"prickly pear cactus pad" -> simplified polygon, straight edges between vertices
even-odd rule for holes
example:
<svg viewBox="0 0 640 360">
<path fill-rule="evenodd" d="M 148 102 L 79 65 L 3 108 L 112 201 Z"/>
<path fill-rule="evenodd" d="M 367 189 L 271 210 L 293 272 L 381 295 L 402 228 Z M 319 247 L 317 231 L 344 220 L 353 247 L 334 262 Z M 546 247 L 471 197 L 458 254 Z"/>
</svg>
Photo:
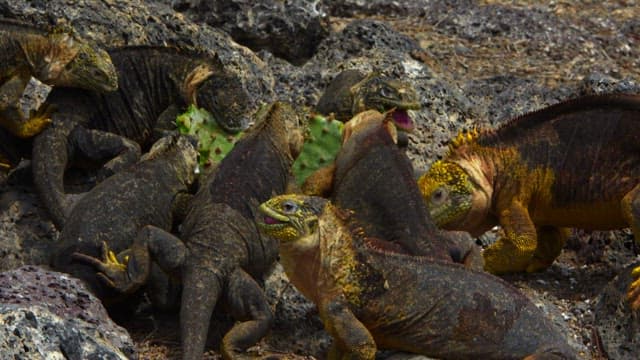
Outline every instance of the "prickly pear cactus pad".
<svg viewBox="0 0 640 360">
<path fill-rule="evenodd" d="M 329 119 L 319 115 L 313 115 L 309 121 L 309 131 L 301 152 L 297 159 L 293 165 L 293 170 L 296 181 L 300 186 L 306 178 L 316 170 L 332 162 L 341 146 L 343 125 L 340 121 Z"/>
<path fill-rule="evenodd" d="M 183 134 L 188 134 L 197 136 L 198 141 L 199 159 L 199 164 L 201 168 L 210 167 L 220 162 L 233 147 L 235 143 L 241 136 L 242 132 L 233 134 L 225 131 L 219 126 L 211 114 L 205 110 L 192 105 L 185 112 L 177 117 L 176 122 L 179 131 Z"/>
</svg>

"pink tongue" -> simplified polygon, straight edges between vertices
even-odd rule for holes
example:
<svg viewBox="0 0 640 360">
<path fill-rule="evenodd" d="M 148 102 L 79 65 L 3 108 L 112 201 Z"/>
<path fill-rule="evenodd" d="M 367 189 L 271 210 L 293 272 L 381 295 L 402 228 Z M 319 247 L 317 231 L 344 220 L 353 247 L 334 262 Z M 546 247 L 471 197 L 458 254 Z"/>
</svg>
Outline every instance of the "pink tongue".
<svg viewBox="0 0 640 360">
<path fill-rule="evenodd" d="M 281 222 L 271 217 L 267 216 L 265 216 L 263 220 L 265 224 L 276 224 Z"/>
<path fill-rule="evenodd" d="M 410 131 L 413 130 L 414 126 L 413 122 L 411 118 L 408 114 L 406 110 L 395 110 L 393 113 L 393 119 L 395 124 L 400 128 L 406 131 Z"/>
</svg>

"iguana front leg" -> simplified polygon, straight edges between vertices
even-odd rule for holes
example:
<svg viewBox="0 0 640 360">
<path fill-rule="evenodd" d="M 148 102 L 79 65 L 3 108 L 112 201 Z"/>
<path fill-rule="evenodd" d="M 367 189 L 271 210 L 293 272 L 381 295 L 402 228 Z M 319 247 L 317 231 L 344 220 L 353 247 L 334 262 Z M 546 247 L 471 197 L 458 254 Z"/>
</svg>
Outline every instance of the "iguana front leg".
<svg viewBox="0 0 640 360">
<path fill-rule="evenodd" d="M 76 260 L 90 265 L 96 268 L 99 278 L 108 286 L 124 294 L 130 294 L 136 291 L 147 282 L 150 272 L 152 258 L 166 273 L 174 273 L 184 262 L 187 251 L 180 239 L 155 226 L 147 225 L 139 231 L 131 247 L 117 254 L 111 251 L 107 243 L 103 242 L 101 260 L 81 253 L 75 253 L 71 256 Z"/>
<path fill-rule="evenodd" d="M 537 238 L 536 229 L 530 217 L 527 209 L 518 201 L 514 200 L 509 204 L 507 208 L 502 210 L 499 215 L 499 220 L 504 232 L 504 236 L 491 246 L 484 250 L 483 255 L 485 263 L 485 270 L 491 273 L 497 274 L 513 272 L 521 272 L 527 270 L 537 247 Z"/>
<path fill-rule="evenodd" d="M 323 321 L 325 329 L 333 336 L 334 343 L 328 357 L 329 360 L 345 360 L 349 359 L 368 360 L 374 359 L 377 349 L 376 344 L 370 332 L 355 316 L 349 308 L 347 301 L 341 293 L 340 295 L 334 297 L 321 300 L 319 304 L 319 308 L 320 316 Z"/>
</svg>

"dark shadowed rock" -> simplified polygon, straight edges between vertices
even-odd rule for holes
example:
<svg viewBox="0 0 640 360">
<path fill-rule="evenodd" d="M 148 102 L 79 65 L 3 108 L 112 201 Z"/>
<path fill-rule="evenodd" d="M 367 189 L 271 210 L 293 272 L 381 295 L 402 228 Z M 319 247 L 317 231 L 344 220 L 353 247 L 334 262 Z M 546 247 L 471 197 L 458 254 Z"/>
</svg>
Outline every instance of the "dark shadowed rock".
<svg viewBox="0 0 640 360">
<path fill-rule="evenodd" d="M 610 359 L 625 360 L 629 360 L 636 359 L 640 353 L 640 318 L 631 309 L 626 299 L 626 293 L 631 280 L 631 271 L 640 264 L 638 262 L 634 262 L 621 270 L 620 274 L 609 283 L 609 284 L 596 299 L 596 303 L 594 308 L 595 326 L 599 334 L 605 351 Z"/>
<path fill-rule="evenodd" d="M 5 271 L 29 264 L 41 264 L 48 263 L 51 250 L 57 239 L 58 235 L 51 222 L 47 220 L 46 210 L 40 206 L 38 198 L 32 191 L 18 187 L 9 187 L 10 184 L 0 185 L 0 271 Z M 12 182 L 16 180 L 13 173 L 8 181 Z"/>
<path fill-rule="evenodd" d="M 49 271 L 33 266 L 26 266 L 10 271 L 0 273 L 0 352 L 3 358 L 30 359 L 55 358 L 78 359 L 125 359 L 138 358 L 133 342 L 125 330 L 112 322 L 99 300 L 89 293 L 81 282 L 64 274 Z"/>
<path fill-rule="evenodd" d="M 328 18 L 321 1 L 295 0 L 284 1 L 268 0 L 217 0 L 215 1 L 180 1 L 172 3 L 175 9 L 184 9 L 185 13 L 198 22 L 205 22 L 214 27 L 222 29 L 231 35 L 235 41 L 256 51 L 267 50 L 275 55 L 295 64 L 302 64 L 313 55 L 320 41 L 328 35 Z"/>
</svg>

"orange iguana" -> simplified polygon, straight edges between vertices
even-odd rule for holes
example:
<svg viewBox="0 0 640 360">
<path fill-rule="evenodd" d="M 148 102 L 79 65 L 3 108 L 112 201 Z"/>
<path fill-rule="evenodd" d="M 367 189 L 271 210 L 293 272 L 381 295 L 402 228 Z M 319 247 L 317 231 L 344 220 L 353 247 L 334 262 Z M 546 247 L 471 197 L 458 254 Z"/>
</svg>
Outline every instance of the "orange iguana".
<svg viewBox="0 0 640 360">
<path fill-rule="evenodd" d="M 79 38 L 70 32 L 56 29 L 49 32 L 20 22 L 1 19 L 0 24 L 0 124 L 16 136 L 26 138 L 37 134 L 51 121 L 45 112 L 34 115 L 22 113 L 18 103 L 26 87 L 32 77 L 47 85 L 75 87 L 103 92 L 116 90 L 118 85 L 116 71 L 106 51 Z"/>
<path fill-rule="evenodd" d="M 443 160 L 435 162 L 430 170 L 419 179 L 419 186 L 433 218 L 438 225 L 446 229 L 466 230 L 476 237 L 497 225 L 501 225 L 505 235 L 484 251 L 485 269 L 493 273 L 543 270 L 549 266 L 559 254 L 568 235 L 566 228 L 573 227 L 596 230 L 618 229 L 631 226 L 636 242 L 640 242 L 640 95 L 602 95 L 586 97 L 561 103 L 514 119 L 496 130 L 479 133 L 475 131 L 460 135 L 453 142 L 450 150 Z M 636 280 L 631 286 L 628 295 L 634 309 L 640 309 L 640 267 L 632 272 Z"/>
<path fill-rule="evenodd" d="M 262 232 L 280 241 L 280 260 L 291 282 L 308 298 L 316 304 L 325 328 L 334 338 L 334 344 L 328 356 L 328 360 L 343 359 L 373 360 L 378 348 L 395 349 L 443 359 L 482 359 L 505 360 L 510 359 L 547 360 L 576 359 L 575 351 L 570 348 L 565 339 L 536 306 L 512 286 L 500 279 L 487 273 L 469 270 L 459 265 L 423 257 L 397 253 L 391 243 L 382 239 L 369 237 L 350 212 L 337 207 L 324 198 L 298 195 L 281 195 L 270 199 L 260 206 L 256 221 Z"/>
</svg>

